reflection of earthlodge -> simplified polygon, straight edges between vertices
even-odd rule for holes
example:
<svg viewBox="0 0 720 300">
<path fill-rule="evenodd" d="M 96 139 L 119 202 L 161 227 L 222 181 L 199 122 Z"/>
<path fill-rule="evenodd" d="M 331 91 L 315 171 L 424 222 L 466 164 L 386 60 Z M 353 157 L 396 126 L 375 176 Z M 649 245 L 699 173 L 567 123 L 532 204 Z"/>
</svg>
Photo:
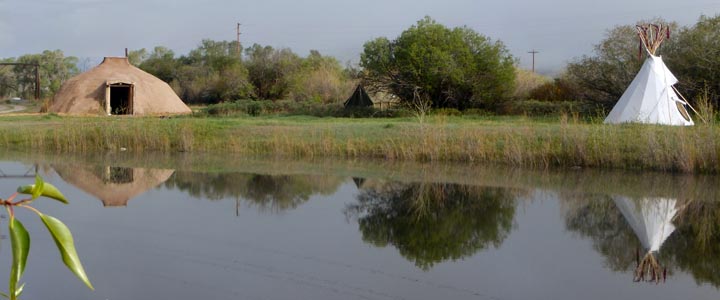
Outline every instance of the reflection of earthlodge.
<svg viewBox="0 0 720 300">
<path fill-rule="evenodd" d="M 104 206 L 127 206 L 127 202 L 131 199 L 161 184 L 170 178 L 175 170 L 167 169 L 156 169 L 98 166 L 52 165 L 60 177 L 65 181 L 101 200 Z"/>
</svg>

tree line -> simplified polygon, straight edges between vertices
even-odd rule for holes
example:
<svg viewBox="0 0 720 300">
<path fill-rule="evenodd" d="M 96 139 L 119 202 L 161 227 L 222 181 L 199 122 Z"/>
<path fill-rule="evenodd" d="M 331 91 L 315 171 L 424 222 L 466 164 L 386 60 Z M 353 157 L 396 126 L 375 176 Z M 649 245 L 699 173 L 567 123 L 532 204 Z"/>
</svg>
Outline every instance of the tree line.
<svg viewBox="0 0 720 300">
<path fill-rule="evenodd" d="M 79 73 L 78 58 L 71 56 L 65 56 L 62 50 L 46 50 L 39 54 L 28 54 L 15 58 L 0 58 L 0 63 L 12 63 L 39 64 L 39 70 L 41 93 L 41 97 L 51 97 L 57 92 L 64 81 Z M 9 97 L 15 96 L 25 98 L 29 98 L 33 97 L 35 89 L 35 71 L 33 67 L 23 66 L 0 66 L 0 96 Z"/>
<path fill-rule="evenodd" d="M 323 55 L 314 50 L 304 57 L 287 48 L 277 48 L 255 44 L 245 49 L 233 41 L 204 40 L 186 55 L 176 55 L 172 50 L 161 46 L 130 51 L 128 56 L 131 63 L 165 81 L 188 103 L 217 103 L 243 99 L 308 101 L 319 104 L 337 103 L 346 100 L 356 84 L 361 83 L 371 90 L 394 95 L 403 103 L 426 102 L 432 108 L 477 109 L 500 112 L 510 103 L 532 99 L 542 102 L 588 102 L 609 108 L 616 102 L 639 70 L 644 60 L 638 53 L 638 41 L 633 24 L 618 26 L 609 30 L 591 54 L 573 59 L 556 78 L 552 79 L 517 69 L 518 58 L 512 56 L 502 41 L 494 40 L 467 27 L 449 28 L 426 16 L 394 38 L 379 37 L 365 43 L 359 61 L 359 68 L 343 65 L 334 57 Z M 702 16 L 690 27 L 658 19 L 651 22 L 671 24 L 673 35 L 659 50 L 667 65 L 680 80 L 679 87 L 691 101 L 705 94 L 716 106 L 720 98 L 720 15 L 714 17 Z M 78 73 L 78 59 L 57 50 L 2 59 L 2 62 L 40 63 L 42 96 L 48 98 L 58 90 L 63 81 Z M 31 97 L 35 85 L 31 68 L 0 67 L 0 96 Z"/>
<path fill-rule="evenodd" d="M 325 56 L 313 49 L 308 56 L 302 57 L 287 48 L 276 49 L 272 47 L 256 44 L 244 49 L 244 56 L 237 52 L 238 42 L 203 40 L 197 48 L 192 50 L 186 55 L 176 56 L 172 50 L 164 47 L 155 47 L 151 52 L 144 49 L 130 51 L 128 56 L 131 63 L 169 83 L 182 99 L 189 103 L 213 103 L 243 99 L 266 100 L 291 99 L 298 101 L 313 101 L 319 103 L 330 103 L 347 96 L 346 94 L 355 83 L 355 78 L 335 57 Z"/>
</svg>

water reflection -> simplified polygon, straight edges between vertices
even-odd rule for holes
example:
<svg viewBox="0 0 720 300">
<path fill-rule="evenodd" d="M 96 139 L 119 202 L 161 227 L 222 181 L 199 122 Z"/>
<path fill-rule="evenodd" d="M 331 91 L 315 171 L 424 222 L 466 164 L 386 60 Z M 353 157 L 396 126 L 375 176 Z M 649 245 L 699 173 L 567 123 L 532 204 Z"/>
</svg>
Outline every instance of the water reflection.
<svg viewBox="0 0 720 300">
<path fill-rule="evenodd" d="M 644 198 L 637 200 L 621 196 L 613 196 L 612 198 L 617 208 L 619 209 L 625 220 L 630 226 L 641 244 L 645 252 L 644 254 L 636 253 L 636 268 L 634 272 L 634 281 L 646 281 L 656 282 L 665 281 L 666 277 L 666 269 L 662 267 L 660 263 L 655 256 L 655 253 L 659 252 L 662 245 L 669 236 L 674 232 L 675 228 L 672 222 L 678 211 L 676 207 L 677 200 L 670 198 Z"/>
<path fill-rule="evenodd" d="M 273 175 L 232 172 L 224 173 L 207 173 L 185 172 L 179 171 L 165 183 L 166 187 L 175 188 L 187 192 L 194 197 L 215 200 L 227 198 L 234 198 L 245 201 L 252 206 L 256 206 L 262 211 L 277 213 L 294 209 L 306 202 L 314 195 L 332 195 L 344 181 L 342 177 L 311 175 Z"/>
<path fill-rule="evenodd" d="M 506 279 L 518 275 L 511 270 L 555 264 L 565 270 L 581 269 L 592 273 L 586 277 L 611 286 L 617 283 L 604 274 L 608 268 L 627 280 L 643 280 L 655 282 L 667 275 L 669 279 L 677 277 L 671 288 L 681 284 L 680 275 L 689 274 L 699 283 L 720 287 L 720 216 L 720 189 L 716 188 L 717 177 L 640 173 L 636 174 L 601 171 L 534 171 L 513 169 L 471 168 L 465 166 L 403 165 L 399 166 L 368 164 L 366 168 L 361 162 L 314 164 L 306 162 L 244 162 L 230 159 L 231 166 L 186 160 L 176 165 L 169 161 L 151 164 L 155 169 L 112 167 L 82 167 L 53 164 L 64 180 L 103 200 L 106 205 L 126 204 L 127 200 L 159 184 L 169 189 L 180 190 L 199 199 L 237 201 L 267 213 L 282 213 L 298 208 L 315 196 L 328 195 L 338 200 L 306 210 L 313 220 L 307 220 L 308 214 L 292 214 L 282 219 L 293 220 L 292 227 L 279 223 L 274 242 L 280 243 L 301 236 L 310 244 L 317 242 L 303 235 L 312 230 L 294 227 L 299 224 L 321 223 L 329 213 L 343 212 L 350 222 L 350 229 L 322 241 L 332 240 L 339 236 L 396 251 L 406 260 L 415 264 L 418 270 L 428 270 L 444 262 L 464 259 L 463 264 L 446 264 L 441 272 L 428 272 L 418 276 L 433 276 L 454 268 L 475 264 L 498 269 Z M 521 257 L 536 254 L 524 239 L 543 240 L 545 247 L 557 255 L 546 264 L 529 263 Z M 232 232 L 228 240 L 254 237 L 255 229 L 264 234 L 267 227 L 242 226 L 249 235 L 237 235 L 235 224 L 246 222 L 251 225 L 260 218 L 233 218 L 226 228 Z M 318 251 L 306 245 L 303 253 L 354 253 L 364 251 L 349 247 L 342 251 L 334 250 L 343 246 L 326 244 Z M 209 205 L 195 200 L 182 203 L 195 209 L 207 207 L 208 214 L 230 214 L 223 205 Z M 578 273 L 557 271 L 546 280 L 554 288 L 552 279 L 571 281 Z M 548 237 L 528 229 L 528 223 L 544 225 Z M 486 259 L 467 259 L 475 255 L 497 258 L 503 265 L 495 266 Z M 585 243 L 577 238 L 591 240 L 594 251 L 582 251 Z M 329 234 L 343 226 L 328 222 L 332 225 L 312 228 L 326 228 Z M 353 261 L 353 257 L 338 254 L 334 261 Z M 360 266 L 372 261 L 374 257 L 353 262 Z M 603 257 L 604 264 L 592 264 L 597 256 Z M 550 196 L 534 202 L 540 194 Z M 482 251 L 502 246 L 500 251 Z M 227 220 L 219 217 L 212 219 L 220 223 Z M 146 165 L 126 162 L 119 165 Z M 512 233 L 513 243 L 505 242 Z M 485 277 L 491 282 L 494 274 Z M 336 243 L 347 246 L 355 243 Z"/>
<path fill-rule="evenodd" d="M 561 191 L 559 196 L 565 205 L 565 222 L 568 229 L 592 240 L 594 249 L 606 258 L 606 263 L 612 270 L 632 273 L 633 281 L 663 282 L 676 271 L 691 273 L 698 284 L 709 283 L 716 287 L 720 286 L 720 225 L 720 205 L 715 198 L 717 190 L 707 178 L 653 174 L 654 176 L 631 175 L 607 177 L 593 177 L 597 184 L 606 186 L 605 193 L 582 193 Z M 636 183 L 635 188 L 630 188 L 630 184 L 615 184 L 624 181 Z M 577 190 L 584 190 L 581 185 Z"/>
<path fill-rule="evenodd" d="M 365 181 L 355 180 L 363 187 L 357 197 L 357 202 L 346 206 L 345 215 L 357 220 L 364 241 L 378 247 L 393 246 L 407 259 L 414 262 L 418 267 L 427 270 L 437 263 L 447 260 L 455 260 L 468 257 L 483 249 L 490 247 L 498 248 L 511 232 L 515 212 L 517 191 L 510 189 L 439 183 L 411 183 L 393 182 L 369 184 Z"/>
<path fill-rule="evenodd" d="M 170 178 L 175 170 L 163 169 L 154 169 L 106 166 L 92 166 L 53 164 L 52 167 L 64 181 L 88 193 L 101 200 L 104 206 L 126 206 L 129 200 L 161 184 Z"/>
</svg>

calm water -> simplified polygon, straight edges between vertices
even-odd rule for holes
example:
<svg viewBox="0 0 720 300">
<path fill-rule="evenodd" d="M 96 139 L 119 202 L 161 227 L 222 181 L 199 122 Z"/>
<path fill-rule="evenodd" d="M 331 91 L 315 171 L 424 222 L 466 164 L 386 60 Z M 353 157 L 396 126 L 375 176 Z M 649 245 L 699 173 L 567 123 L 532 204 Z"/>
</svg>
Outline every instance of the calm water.
<svg viewBox="0 0 720 300">
<path fill-rule="evenodd" d="M 391 164 L 379 162 L 298 162 L 186 157 L 169 158 L 108 156 L 90 158 L 9 156 L 0 163 L 0 191 L 4 197 L 33 179 L 21 177 L 36 170 L 68 196 L 72 204 L 65 206 L 50 200 L 37 201 L 37 208 L 64 221 L 73 231 L 79 253 L 96 291 L 88 291 L 62 264 L 52 241 L 36 217 L 27 211 L 17 212 L 31 234 L 32 246 L 24 279 L 26 299 L 500 299 L 717 299 L 720 295 L 720 228 L 717 178 L 647 173 L 643 174 L 576 171 L 550 172 L 444 165 Z M 0 282 L 7 282 L 10 259 L 9 241 L 4 235 L 0 245 Z M 637 262 L 657 261 L 643 281 L 634 282 Z M 650 283 L 653 267 L 666 277 Z M 646 256 L 651 247 L 660 249 Z"/>
</svg>

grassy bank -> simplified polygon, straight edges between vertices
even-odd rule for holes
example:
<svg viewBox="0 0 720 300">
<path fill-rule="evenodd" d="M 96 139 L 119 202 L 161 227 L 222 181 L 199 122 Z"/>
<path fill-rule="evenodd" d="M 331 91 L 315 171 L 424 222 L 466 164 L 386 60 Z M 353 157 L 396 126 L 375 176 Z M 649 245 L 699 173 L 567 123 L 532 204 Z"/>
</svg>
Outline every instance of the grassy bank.
<svg viewBox="0 0 720 300">
<path fill-rule="evenodd" d="M 534 119 L 518 117 L 432 117 L 422 124 L 413 119 L 360 119 L 293 117 L 227 118 L 205 118 L 183 117 L 167 119 L 151 118 L 133 118 L 61 117 L 49 115 L 45 116 L 21 116 L 0 118 L 0 148 L 11 150 L 63 153 L 88 153 L 126 150 L 133 153 L 164 152 L 232 153 L 252 156 L 263 155 L 298 158 L 339 157 L 344 158 L 370 158 L 392 160 L 474 162 L 494 162 L 524 167 L 584 167 L 661 170 L 666 171 L 716 173 L 720 172 L 720 127 L 714 126 L 677 127 L 634 125 L 612 126 L 579 122 L 568 118 L 552 119 Z"/>
</svg>

